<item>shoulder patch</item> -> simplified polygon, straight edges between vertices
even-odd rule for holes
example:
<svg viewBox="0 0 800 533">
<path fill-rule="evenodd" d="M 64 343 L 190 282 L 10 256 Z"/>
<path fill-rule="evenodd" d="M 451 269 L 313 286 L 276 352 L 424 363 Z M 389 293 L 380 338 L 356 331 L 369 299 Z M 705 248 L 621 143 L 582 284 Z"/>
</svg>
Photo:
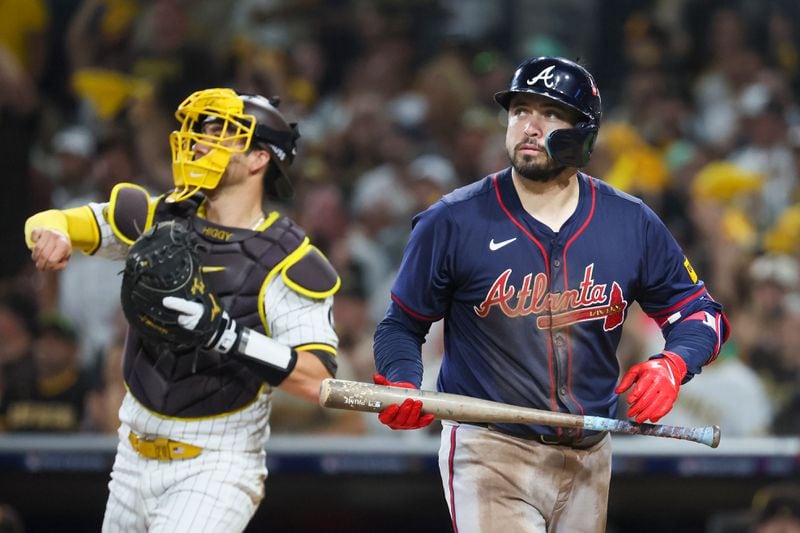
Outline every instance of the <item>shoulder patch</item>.
<svg viewBox="0 0 800 533">
<path fill-rule="evenodd" d="M 697 284 L 699 279 L 688 258 L 684 256 L 684 261 L 683 265 L 687 272 L 693 284 Z"/>
<path fill-rule="evenodd" d="M 151 201 L 149 193 L 141 186 L 130 183 L 118 183 L 112 190 L 109 203 L 107 218 L 115 235 L 126 244 L 130 245 L 144 232 L 152 225 L 153 221 L 155 203 Z"/>
<path fill-rule="evenodd" d="M 291 263 L 288 267 L 284 268 L 281 274 L 286 284 L 295 291 L 306 296 L 319 299 L 326 298 L 337 292 L 341 284 L 341 280 L 334 268 L 323 254 L 315 246 L 309 246 L 306 251 L 298 260 Z"/>
</svg>

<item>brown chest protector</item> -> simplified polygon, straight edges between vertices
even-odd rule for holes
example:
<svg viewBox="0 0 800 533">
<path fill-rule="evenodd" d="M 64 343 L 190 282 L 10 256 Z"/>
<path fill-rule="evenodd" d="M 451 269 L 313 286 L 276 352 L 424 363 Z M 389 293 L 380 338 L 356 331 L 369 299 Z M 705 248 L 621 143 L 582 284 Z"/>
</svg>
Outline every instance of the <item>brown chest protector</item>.
<svg viewBox="0 0 800 533">
<path fill-rule="evenodd" d="M 124 377 L 130 391 L 141 404 L 160 415 L 183 418 L 210 417 L 242 409 L 254 401 L 265 381 L 240 359 L 203 349 L 194 349 L 184 353 L 155 349 L 129 328 L 123 368 Z M 279 272 L 289 256 L 307 243 L 304 231 L 291 220 L 282 216 L 260 232 L 216 225 L 196 216 L 199 201 L 190 199 L 175 204 L 157 203 L 152 218 L 153 222 L 164 220 L 178 220 L 196 233 L 208 249 L 200 257 L 204 279 L 208 289 L 215 294 L 222 307 L 240 324 L 268 335 L 259 309 L 264 313 L 262 287 Z"/>
</svg>

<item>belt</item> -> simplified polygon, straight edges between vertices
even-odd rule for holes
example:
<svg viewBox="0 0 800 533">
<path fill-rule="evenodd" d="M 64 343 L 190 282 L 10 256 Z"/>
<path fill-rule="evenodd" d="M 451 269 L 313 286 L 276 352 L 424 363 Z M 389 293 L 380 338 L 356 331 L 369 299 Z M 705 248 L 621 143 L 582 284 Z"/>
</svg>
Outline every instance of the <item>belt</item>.
<svg viewBox="0 0 800 533">
<path fill-rule="evenodd" d="M 556 445 L 565 446 L 577 449 L 585 449 L 590 448 L 601 442 L 608 432 L 601 432 L 580 438 L 568 436 L 549 435 L 536 433 L 533 432 L 524 434 L 515 433 L 492 424 L 476 423 L 468 423 L 468 424 L 486 428 L 491 431 L 494 431 L 517 438 L 533 441 L 548 445 Z"/>
<path fill-rule="evenodd" d="M 133 432 L 129 432 L 129 440 L 132 446 L 144 458 L 166 461 L 177 459 L 188 459 L 196 457 L 202 452 L 202 448 L 181 442 L 173 441 L 163 437 L 151 439 L 147 439 L 140 437 Z"/>
</svg>

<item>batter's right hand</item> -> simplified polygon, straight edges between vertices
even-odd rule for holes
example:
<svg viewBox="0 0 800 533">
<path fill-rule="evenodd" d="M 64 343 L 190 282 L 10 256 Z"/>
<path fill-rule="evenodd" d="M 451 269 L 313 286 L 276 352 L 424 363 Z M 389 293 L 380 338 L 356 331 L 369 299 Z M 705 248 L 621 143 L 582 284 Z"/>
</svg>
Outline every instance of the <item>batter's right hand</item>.
<svg viewBox="0 0 800 533">
<path fill-rule="evenodd" d="M 30 239 L 34 243 L 31 256 L 35 264 L 37 269 L 44 271 L 50 270 L 57 271 L 65 268 L 71 256 L 72 250 L 72 246 L 69 237 L 62 232 L 54 230 L 41 228 L 33 229 L 30 235 Z"/>
<path fill-rule="evenodd" d="M 379 421 L 394 430 L 420 429 L 429 425 L 433 422 L 434 418 L 432 414 L 421 415 L 421 411 L 423 406 L 423 401 L 408 398 L 401 404 L 391 404 L 378 415 Z M 418 388 L 409 382 L 391 382 L 382 375 L 378 374 L 373 374 L 373 383 L 380 385 L 400 387 L 412 389 Z"/>
</svg>

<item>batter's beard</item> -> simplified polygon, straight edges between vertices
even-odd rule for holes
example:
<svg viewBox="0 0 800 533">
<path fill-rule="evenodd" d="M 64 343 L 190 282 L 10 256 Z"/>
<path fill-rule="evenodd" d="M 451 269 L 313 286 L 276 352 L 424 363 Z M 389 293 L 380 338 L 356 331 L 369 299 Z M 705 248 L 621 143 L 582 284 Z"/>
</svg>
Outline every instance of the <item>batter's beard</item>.
<svg viewBox="0 0 800 533">
<path fill-rule="evenodd" d="M 545 183 L 553 180 L 564 171 L 567 167 L 558 164 L 554 161 L 548 158 L 545 163 L 538 163 L 532 160 L 530 156 L 522 156 L 516 155 L 516 158 L 509 153 L 509 159 L 514 170 L 521 176 L 535 182 Z"/>
</svg>

